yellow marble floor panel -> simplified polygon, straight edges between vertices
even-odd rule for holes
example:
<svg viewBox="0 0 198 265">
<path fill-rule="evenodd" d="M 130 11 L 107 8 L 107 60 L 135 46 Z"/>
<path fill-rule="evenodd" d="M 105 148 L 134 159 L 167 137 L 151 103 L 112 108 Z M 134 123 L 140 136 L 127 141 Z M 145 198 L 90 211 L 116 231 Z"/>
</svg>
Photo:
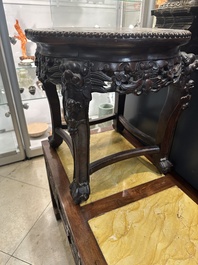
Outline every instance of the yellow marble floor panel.
<svg viewBox="0 0 198 265">
<path fill-rule="evenodd" d="M 87 202 L 82 204 L 86 204 L 100 199 L 108 196 L 122 191 L 126 189 L 134 187 L 141 184 L 158 178 L 162 176 L 154 166 L 144 157 L 137 157 L 122 161 L 106 167 L 92 174 L 90 178 L 90 182 L 91 194 Z M 124 137 L 114 131 L 108 131 L 103 133 L 95 134 L 91 135 L 90 148 L 90 161 L 92 162 L 98 159 L 114 153 L 129 149 L 134 148 Z M 67 146 L 64 142 L 57 150 L 59 156 L 71 183 L 73 176 L 73 159 Z"/>
<path fill-rule="evenodd" d="M 112 211 L 90 220 L 89 223 L 92 230 L 103 253 L 108 265 L 198 265 L 198 205 L 193 201 L 177 187 L 173 187 L 166 190 L 118 209 Z"/>
</svg>

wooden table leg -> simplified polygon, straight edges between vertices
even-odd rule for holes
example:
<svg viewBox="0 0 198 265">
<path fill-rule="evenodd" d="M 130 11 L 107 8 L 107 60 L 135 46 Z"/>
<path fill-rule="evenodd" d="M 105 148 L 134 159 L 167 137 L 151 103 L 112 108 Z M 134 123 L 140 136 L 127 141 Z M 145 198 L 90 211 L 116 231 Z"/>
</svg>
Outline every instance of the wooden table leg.
<svg viewBox="0 0 198 265">
<path fill-rule="evenodd" d="M 47 82 L 43 84 L 46 94 L 49 104 L 51 116 L 52 128 L 52 134 L 49 138 L 50 146 L 54 148 L 56 148 L 62 144 L 63 140 L 55 131 L 56 128 L 61 128 L 61 118 L 60 107 L 60 103 L 57 92 L 56 85 L 52 84 L 54 83 Z"/>
<path fill-rule="evenodd" d="M 65 116 L 66 121 L 68 128 L 72 141 L 73 148 L 74 168 L 73 182 L 71 183 L 70 188 L 72 197 L 75 203 L 78 204 L 88 199 L 90 193 L 89 182 L 89 153 L 90 139 L 89 116 L 88 118 L 89 103 L 91 99 L 91 92 L 84 84 L 83 75 L 79 73 L 81 70 L 81 66 L 76 63 L 69 62 L 63 74 L 63 105 Z"/>
</svg>

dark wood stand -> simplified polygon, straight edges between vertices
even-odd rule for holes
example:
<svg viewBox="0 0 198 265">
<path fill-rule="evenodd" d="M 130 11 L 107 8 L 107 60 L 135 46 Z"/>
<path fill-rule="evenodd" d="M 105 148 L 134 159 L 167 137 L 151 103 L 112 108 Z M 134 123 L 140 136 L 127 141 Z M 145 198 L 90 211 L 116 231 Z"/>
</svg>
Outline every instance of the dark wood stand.
<svg viewBox="0 0 198 265">
<path fill-rule="evenodd" d="M 43 84 L 50 105 L 52 124 L 52 135 L 49 139 L 50 146 L 56 148 L 61 145 L 63 140 L 68 144 L 74 159 L 74 172 L 73 181 L 70 186 L 71 195 L 75 203 L 79 204 L 88 199 L 90 193 L 89 178 L 90 174 L 110 164 L 136 156 L 151 155 L 153 162 L 161 172 L 166 173 L 170 171 L 172 166 L 169 160 L 169 154 L 177 121 L 182 110 L 186 108 L 190 99 L 190 92 L 194 82 L 190 78 L 190 73 L 198 66 L 193 54 L 180 53 L 180 46 L 190 41 L 190 32 L 183 30 L 151 29 L 93 29 L 70 29 L 66 28 L 58 30 L 34 30 L 30 29 L 26 30 L 27 37 L 37 43 L 36 62 L 38 78 Z M 156 92 L 170 85 L 168 96 L 164 104 L 159 120 L 155 139 L 130 125 L 124 117 L 125 97 L 129 92 L 139 96 L 143 93 Z M 145 145 L 136 149 L 120 152 L 94 162 L 90 164 L 89 153 L 90 130 L 88 126 L 102 122 L 112 120 L 114 129 L 122 134 L 124 128 Z M 92 92 L 104 93 L 109 92 L 116 92 L 115 113 L 107 117 L 89 122 L 88 113 Z M 61 123 L 60 104 L 55 84 L 62 84 L 63 105 L 64 113 L 67 125 L 65 126 Z M 63 129 L 67 129 L 68 133 Z"/>
</svg>

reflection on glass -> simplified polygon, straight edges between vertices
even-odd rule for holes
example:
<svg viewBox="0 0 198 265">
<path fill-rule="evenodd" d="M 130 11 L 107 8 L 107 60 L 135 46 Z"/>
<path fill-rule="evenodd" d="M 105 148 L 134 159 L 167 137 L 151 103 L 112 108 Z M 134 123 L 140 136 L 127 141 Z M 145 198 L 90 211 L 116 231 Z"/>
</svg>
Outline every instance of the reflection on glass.
<svg viewBox="0 0 198 265">
<path fill-rule="evenodd" d="M 0 157 L 3 156 L 10 155 L 10 153 L 15 153 L 19 152 L 18 147 L 15 131 L 14 131 L 12 119 L 7 100 L 3 83 L 2 81 L 1 74 L 0 75 Z"/>
<path fill-rule="evenodd" d="M 135 27 L 140 26 L 141 13 L 142 7 L 142 0 L 126 0 L 122 1 L 118 0 L 61 0 L 51 0 L 51 13 L 53 25 L 55 27 L 98 27 L 102 28 L 111 27 L 128 27 L 132 28 Z"/>
</svg>

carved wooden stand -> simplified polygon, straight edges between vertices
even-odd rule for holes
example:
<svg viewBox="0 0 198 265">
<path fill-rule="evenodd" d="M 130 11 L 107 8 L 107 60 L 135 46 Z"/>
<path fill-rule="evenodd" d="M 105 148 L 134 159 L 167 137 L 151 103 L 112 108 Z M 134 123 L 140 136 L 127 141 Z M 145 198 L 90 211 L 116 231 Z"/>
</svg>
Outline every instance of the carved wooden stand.
<svg viewBox="0 0 198 265">
<path fill-rule="evenodd" d="M 193 54 L 180 53 L 179 48 L 190 40 L 190 32 L 182 30 L 150 29 L 119 29 L 97 30 L 67 29 L 56 30 L 26 30 L 27 37 L 37 43 L 36 62 L 38 78 L 43 84 L 50 105 L 52 124 L 52 135 L 49 139 L 51 147 L 56 148 L 64 141 L 68 144 L 74 159 L 74 177 L 70 187 L 73 200 L 77 204 L 88 199 L 90 193 L 89 182 L 89 176 L 98 169 L 119 161 L 133 157 L 150 154 L 154 163 L 161 172 L 166 173 L 170 171 L 172 165 L 168 159 L 174 133 L 178 118 L 182 110 L 186 108 L 190 99 L 190 91 L 193 86 L 193 82 L 190 78 L 190 73 L 198 66 Z M 169 93 L 160 116 L 155 140 L 154 139 L 128 124 L 124 116 L 125 95 L 132 92 L 138 96 L 144 93 L 156 92 L 165 87 L 169 87 Z M 125 129 L 146 145 L 137 149 L 118 153 L 89 164 L 89 145 L 90 135 L 89 126 L 113 119 L 114 129 L 121 133 Z M 111 116 L 89 122 L 88 116 L 89 104 L 92 92 L 104 93 L 109 92 L 116 92 L 115 112 Z M 60 104 L 56 89 L 56 84 L 62 84 L 62 89 L 64 113 L 67 126 L 61 125 Z M 68 129 L 70 136 L 63 130 Z"/>
</svg>

